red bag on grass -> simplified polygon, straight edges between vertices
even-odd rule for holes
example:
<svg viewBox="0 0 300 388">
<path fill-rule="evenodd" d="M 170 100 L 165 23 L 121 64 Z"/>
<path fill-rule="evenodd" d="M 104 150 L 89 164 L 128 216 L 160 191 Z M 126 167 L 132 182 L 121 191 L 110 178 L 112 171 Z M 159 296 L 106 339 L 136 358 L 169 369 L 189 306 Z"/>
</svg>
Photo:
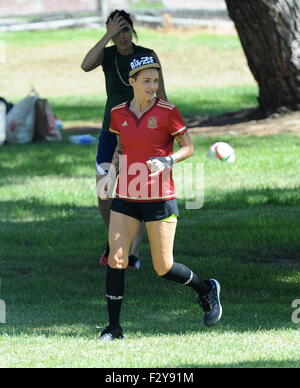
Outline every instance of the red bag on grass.
<svg viewBox="0 0 300 388">
<path fill-rule="evenodd" d="M 35 121 L 34 136 L 34 140 L 47 141 L 61 141 L 61 135 L 60 130 L 56 128 L 56 119 L 54 115 L 53 111 L 47 99 L 38 99 L 35 104 Z"/>
</svg>

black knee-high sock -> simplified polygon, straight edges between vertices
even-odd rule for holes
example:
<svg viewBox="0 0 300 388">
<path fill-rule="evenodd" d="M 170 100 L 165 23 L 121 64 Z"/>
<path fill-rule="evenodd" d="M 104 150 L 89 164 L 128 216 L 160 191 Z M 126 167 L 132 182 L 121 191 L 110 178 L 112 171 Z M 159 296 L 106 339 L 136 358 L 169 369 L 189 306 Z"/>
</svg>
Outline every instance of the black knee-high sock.
<svg viewBox="0 0 300 388">
<path fill-rule="evenodd" d="M 107 304 L 109 319 L 109 325 L 117 328 L 120 324 L 120 317 L 122 302 L 124 294 L 125 282 L 125 269 L 114 269 L 108 266 L 107 268 L 106 285 L 106 292 Z"/>
<path fill-rule="evenodd" d="M 204 280 L 202 280 L 187 267 L 185 265 L 178 263 L 174 263 L 170 271 L 166 274 L 161 277 L 165 278 L 165 279 L 174 281 L 181 284 L 188 286 L 195 290 L 200 296 L 204 296 L 211 290 L 211 286 Z"/>
</svg>

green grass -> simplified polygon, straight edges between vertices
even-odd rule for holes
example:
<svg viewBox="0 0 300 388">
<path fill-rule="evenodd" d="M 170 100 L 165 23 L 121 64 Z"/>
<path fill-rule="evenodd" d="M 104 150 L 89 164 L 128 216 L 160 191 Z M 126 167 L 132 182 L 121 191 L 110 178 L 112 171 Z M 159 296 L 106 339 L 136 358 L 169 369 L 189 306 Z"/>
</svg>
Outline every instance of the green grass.
<svg viewBox="0 0 300 388">
<path fill-rule="evenodd" d="M 255 106 L 256 102 L 257 88 L 254 86 L 235 86 L 237 87 L 218 88 L 214 89 L 204 88 L 194 90 L 178 89 L 168 94 L 171 102 L 180 107 L 180 111 L 184 116 L 205 115 L 216 115 L 236 110 L 249 108 Z M 61 118 L 65 125 L 74 125 L 83 121 L 87 122 L 94 122 L 99 123 L 104 114 L 106 100 L 104 95 L 84 95 L 82 96 L 73 96 L 50 98 L 49 100 L 57 116 Z"/>
<path fill-rule="evenodd" d="M 105 271 L 97 268 L 97 259 L 106 240 L 106 230 L 97 212 L 94 191 L 94 163 L 95 147 L 78 147 L 68 144 L 66 137 L 61 144 L 36 144 L 1 147 L 0 172 L 0 273 L 2 284 L 0 297 L 6 302 L 8 324 L 0 326 L 0 367 L 277 367 L 299 367 L 299 325 L 291 323 L 292 301 L 300 298 L 299 273 L 300 197 L 299 184 L 300 164 L 298 154 L 300 138 L 291 134 L 261 138 L 251 137 L 221 138 L 233 144 L 238 156 L 234 165 L 206 161 L 206 154 L 210 143 L 220 139 L 194 137 L 196 152 L 192 159 L 193 163 L 205 163 L 205 204 L 201 210 L 191 211 L 184 210 L 184 199 L 180 200 L 181 215 L 175 247 L 175 259 L 189 266 L 202 277 L 216 277 L 222 283 L 224 316 L 219 325 L 211 329 L 205 329 L 192 290 L 158 279 L 152 268 L 146 240 L 141 249 L 142 267 L 138 272 L 128 271 L 126 291 L 122 320 L 126 335 L 126 341 L 105 345 L 98 343 L 95 324 L 106 325 L 106 316 L 104 292 Z"/>
<path fill-rule="evenodd" d="M 220 51 L 227 50 L 240 50 L 240 44 L 239 40 L 235 34 L 218 35 L 210 33 L 191 32 L 187 34 L 174 31 L 163 33 L 155 30 L 137 27 L 139 39 L 135 44 L 138 44 L 150 46 L 154 44 L 158 48 L 163 46 L 164 49 L 177 52 L 197 45 L 200 49 L 204 47 L 216 49 Z M 0 33 L 0 38 L 4 40 L 9 47 L 25 47 L 30 48 L 45 45 L 59 44 L 70 41 L 74 42 L 98 40 L 100 35 L 104 34 L 105 30 L 75 29 L 62 29 L 51 31 L 39 31 Z"/>
<path fill-rule="evenodd" d="M 96 146 L 78 147 L 69 145 L 66 132 L 62 143 L 53 144 L 6 145 L 0 148 L 0 298 L 6 302 L 8 323 L 0 326 L 0 367 L 265 367 L 298 367 L 300 362 L 299 351 L 299 325 L 292 323 L 292 301 L 300 298 L 299 273 L 300 244 L 299 137 L 292 135 L 271 136 L 262 138 L 237 136 L 217 138 L 194 137 L 195 149 L 192 164 L 204 163 L 205 179 L 205 203 L 202 209 L 195 211 L 185 210 L 185 200 L 193 200 L 193 192 L 179 201 L 181 214 L 175 247 L 175 259 L 189 266 L 202 277 L 215 277 L 222 283 L 224 316 L 219 325 L 209 330 L 204 327 L 192 290 L 159 279 L 153 271 L 146 238 L 141 250 L 143 265 L 139 272 L 128 271 L 125 303 L 122 316 L 127 341 L 99 345 L 95 324 L 106 325 L 106 314 L 104 293 L 105 271 L 98 268 L 97 261 L 107 238 L 107 231 L 96 209 L 94 170 Z M 104 31 L 86 30 L 63 30 L 52 32 L 11 33 L 0 36 L 6 42 L 8 63 L 0 66 L 0 83 L 1 95 L 16 102 L 25 95 L 33 83 L 44 97 L 49 99 L 57 115 L 68 125 L 100 124 L 105 102 L 104 78 L 101 70 L 86 74 L 79 69 L 84 54 L 99 38 Z M 233 33 L 221 35 L 203 33 L 198 31 L 172 31 L 168 33 L 138 28 L 139 44 L 154 48 L 162 60 L 169 99 L 178 106 L 185 116 L 215 114 L 256 106 L 257 88 L 249 72 L 237 35 Z M 206 161 L 209 145 L 218 140 L 227 141 L 236 149 L 237 161 L 232 165 Z"/>
<path fill-rule="evenodd" d="M 164 5 L 162 1 L 158 0 L 154 2 L 150 2 L 146 0 L 140 0 L 137 2 L 131 2 L 131 4 L 130 4 L 133 9 L 140 9 L 145 10 L 149 9 L 151 10 L 156 9 L 160 9 L 164 8 Z"/>
<path fill-rule="evenodd" d="M 0 34 L 0 38 L 5 42 L 7 63 L 0 66 L 0 83 L 1 95 L 15 103 L 27 94 L 33 84 L 43 98 L 48 98 L 53 106 L 56 114 L 63 120 L 66 126 L 80 125 L 84 122 L 100 125 L 103 115 L 106 98 L 102 69 L 86 74 L 79 67 L 86 52 L 99 40 L 104 31 L 91 30 L 87 29 L 29 32 Z M 184 115 L 210 115 L 257 106 L 258 89 L 249 70 L 237 35 L 232 32 L 221 35 L 203 32 L 198 30 L 185 32 L 179 31 L 163 32 L 137 27 L 139 37 L 138 44 L 152 48 L 157 52 L 162 63 L 168 99 L 178 106 Z M 193 53 L 192 61 L 189 53 Z"/>
</svg>

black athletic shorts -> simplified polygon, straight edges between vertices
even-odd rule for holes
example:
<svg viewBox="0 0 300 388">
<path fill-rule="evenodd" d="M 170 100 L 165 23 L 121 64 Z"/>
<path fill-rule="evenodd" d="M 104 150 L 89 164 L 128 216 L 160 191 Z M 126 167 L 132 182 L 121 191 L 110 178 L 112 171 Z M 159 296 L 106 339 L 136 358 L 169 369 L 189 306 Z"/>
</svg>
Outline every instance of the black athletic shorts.
<svg viewBox="0 0 300 388">
<path fill-rule="evenodd" d="M 133 202 L 122 200 L 124 199 L 115 198 L 112 202 L 111 210 L 120 213 L 124 214 L 137 219 L 142 222 L 150 222 L 163 220 L 173 215 L 179 216 L 179 212 L 177 203 L 176 199 L 160 202 Z"/>
</svg>

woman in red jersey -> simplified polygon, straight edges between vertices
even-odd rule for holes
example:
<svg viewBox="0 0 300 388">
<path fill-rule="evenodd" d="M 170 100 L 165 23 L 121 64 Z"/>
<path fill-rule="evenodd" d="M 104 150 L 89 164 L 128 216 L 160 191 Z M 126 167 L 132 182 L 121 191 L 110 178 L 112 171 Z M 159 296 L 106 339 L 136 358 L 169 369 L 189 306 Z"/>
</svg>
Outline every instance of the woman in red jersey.
<svg viewBox="0 0 300 388">
<path fill-rule="evenodd" d="M 107 97 L 103 121 L 102 130 L 100 135 L 96 160 L 96 174 L 97 186 L 102 179 L 106 180 L 106 171 L 105 164 L 111 163 L 117 143 L 116 135 L 109 132 L 110 124 L 110 112 L 113 107 L 129 99 L 133 99 L 133 91 L 128 81 L 128 67 L 133 56 L 139 53 L 147 53 L 154 56 L 158 59 L 156 54 L 152 49 L 133 44 L 133 37 L 137 39 L 137 35 L 131 15 L 123 10 L 115 10 L 109 16 L 106 22 L 106 32 L 99 42 L 87 53 L 81 66 L 84 71 L 89 72 L 101 66 L 104 72 Z M 129 258 L 129 266 L 132 268 L 138 268 L 140 264 L 138 257 L 139 247 L 142 241 L 144 233 L 144 226 L 142 223 L 132 245 Z M 102 219 L 108 226 L 110 217 L 111 200 L 102 200 L 98 197 L 98 205 Z M 160 72 L 159 88 L 157 93 L 160 98 L 167 99 L 165 90 L 163 74 Z M 109 244 L 107 244 L 104 252 L 100 259 L 100 266 L 106 266 L 109 254 Z M 112 41 L 113 45 L 108 45 Z"/>
<path fill-rule="evenodd" d="M 120 324 L 120 313 L 124 294 L 125 270 L 128 265 L 128 258 L 130 246 L 141 222 L 145 221 L 154 269 L 160 277 L 191 287 L 199 296 L 198 300 L 205 312 L 204 319 L 205 326 L 212 326 L 220 320 L 222 313 L 220 301 L 220 284 L 214 279 L 202 280 L 187 267 L 174 261 L 173 250 L 178 214 L 178 209 L 172 173 L 173 164 L 178 163 L 190 157 L 193 153 L 193 145 L 179 111 L 176 106 L 155 97 L 158 87 L 160 66 L 155 57 L 146 53 L 136 55 L 130 63 L 129 80 L 134 92 L 134 98 L 113 108 L 111 112 L 111 132 L 117 135 L 119 140 L 118 151 L 120 158 L 119 180 L 112 204 L 109 231 L 110 254 L 106 280 L 106 294 L 109 320 L 109 324 L 101 333 L 100 340 L 111 340 L 123 338 L 123 331 Z M 173 153 L 174 138 L 179 146 L 179 150 Z"/>
</svg>

